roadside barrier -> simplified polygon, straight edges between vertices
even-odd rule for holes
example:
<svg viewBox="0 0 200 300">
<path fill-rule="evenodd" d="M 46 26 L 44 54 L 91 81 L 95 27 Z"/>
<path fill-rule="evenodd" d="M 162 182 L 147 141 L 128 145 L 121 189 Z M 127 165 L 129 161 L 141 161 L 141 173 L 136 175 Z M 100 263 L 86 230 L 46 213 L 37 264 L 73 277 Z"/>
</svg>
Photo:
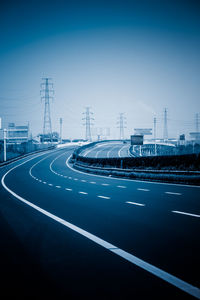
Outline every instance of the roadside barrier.
<svg viewBox="0 0 200 300">
<path fill-rule="evenodd" d="M 105 158 L 93 158 L 81 156 L 81 152 L 87 148 L 90 148 L 96 145 L 98 142 L 86 145 L 75 150 L 72 156 L 71 162 L 73 163 L 74 168 L 85 172 L 102 175 L 128 178 L 133 179 L 151 180 L 167 182 L 175 182 L 180 183 L 200 185 L 200 154 L 171 155 L 167 156 L 159 156 L 137 157 L 127 157 Z M 109 142 L 107 141 L 100 141 L 103 142 Z"/>
</svg>

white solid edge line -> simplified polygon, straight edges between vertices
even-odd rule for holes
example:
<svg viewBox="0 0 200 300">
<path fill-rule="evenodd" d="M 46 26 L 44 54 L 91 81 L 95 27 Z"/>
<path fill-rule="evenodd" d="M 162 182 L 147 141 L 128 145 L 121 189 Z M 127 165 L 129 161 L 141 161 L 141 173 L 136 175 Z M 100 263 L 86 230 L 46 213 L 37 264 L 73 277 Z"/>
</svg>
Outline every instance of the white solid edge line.
<svg viewBox="0 0 200 300">
<path fill-rule="evenodd" d="M 126 203 L 139 206 L 145 206 L 145 204 L 138 203 L 129 201 L 126 201 Z"/>
<path fill-rule="evenodd" d="M 86 157 L 87 154 L 91 152 L 97 148 L 104 146 L 108 144 L 110 144 L 105 142 L 105 145 L 104 143 L 99 145 L 98 144 L 93 147 L 92 146 L 89 150 L 85 150 L 82 152 L 86 151 L 85 152 L 82 156 Z"/>
<path fill-rule="evenodd" d="M 42 161 L 46 159 L 47 158 L 53 154 L 51 152 L 50 154 L 38 161 L 34 164 L 32 166 L 29 170 L 29 174 L 33 179 L 34 177 L 32 173 L 33 168 Z M 41 182 L 43 181 L 41 180 L 37 180 Z M 55 153 L 54 151 L 53 155 Z"/>
<path fill-rule="evenodd" d="M 91 152 L 96 148 L 98 148 L 98 145 L 94 145 L 96 146 L 90 148 L 89 150 L 85 150 L 85 153 L 83 155 L 85 158 L 87 154 Z"/>
<path fill-rule="evenodd" d="M 156 276 L 173 285 L 198 299 L 200 299 L 200 289 L 191 285 L 176 277 L 142 260 L 123 250 L 118 248 L 118 249 L 109 250 L 130 262 L 138 266 Z"/>
<path fill-rule="evenodd" d="M 135 182 L 140 182 L 148 184 L 157 184 L 164 185 L 177 186 L 181 187 L 196 188 L 200 188 L 200 186 L 193 185 L 177 184 L 173 183 L 157 182 L 150 181 L 138 180 L 132 179 L 134 180 L 122 178 L 108 177 L 108 176 L 92 174 L 80 171 L 73 168 L 69 165 L 69 161 L 72 156 L 71 154 L 67 159 L 66 162 L 67 167 L 71 169 L 73 171 L 78 173 L 83 174 L 87 176 L 92 176 L 102 178 L 106 178 L 108 179 L 122 181 L 122 180 L 126 181 Z"/>
<path fill-rule="evenodd" d="M 200 289 L 160 269 L 129 253 L 100 238 L 68 222 L 49 212 L 34 204 L 30 202 L 18 195 L 6 186 L 5 181 L 4 183 L 5 178 L 11 171 L 20 166 L 33 159 L 32 157 L 31 159 L 16 166 L 12 168 L 4 174 L 1 180 L 2 186 L 11 194 L 19 200 L 36 210 L 63 225 L 71 229 L 99 245 L 121 257 L 135 265 L 136 265 L 145 270 L 149 272 L 159 278 L 160 278 L 174 286 L 195 297 L 200 300 Z"/>
<path fill-rule="evenodd" d="M 121 143 L 117 144 L 116 146 L 116 144 L 112 147 L 111 148 L 108 152 L 107 150 L 107 154 L 106 157 L 109 158 L 110 158 L 113 156 L 110 157 L 110 153 L 116 148 L 119 148 L 119 144 L 121 147 Z M 120 149 L 121 149 L 121 148 L 120 147 Z M 119 157 L 119 154 L 118 155 Z"/>
<path fill-rule="evenodd" d="M 200 215 L 190 213 L 179 211 L 171 211 L 174 213 L 186 215 L 194 217 L 198 217 L 199 219 Z"/>
<path fill-rule="evenodd" d="M 100 151 L 97 151 L 94 157 L 97 158 L 98 158 L 98 154 L 103 150 L 98 150 Z"/>
<path fill-rule="evenodd" d="M 119 150 L 118 153 L 118 157 L 123 157 L 121 155 L 121 151 L 124 150 L 122 149 L 127 147 L 127 145 L 123 145 Z"/>
<path fill-rule="evenodd" d="M 66 154 L 68 151 L 64 151 L 66 152 L 62 153 L 56 157 L 52 160 L 49 166 L 50 170 L 50 171 L 59 176 L 60 176 L 62 175 L 54 171 L 52 165 L 53 167 L 53 163 L 60 157 Z M 71 179 L 70 177 L 69 179 Z"/>
<path fill-rule="evenodd" d="M 110 148 L 110 144 L 116 144 L 115 141 L 114 143 L 110 143 L 106 142 L 99 145 L 95 145 L 97 146 L 91 147 L 94 149 L 89 150 L 85 156 L 90 152 L 96 149 L 97 148 L 98 148 L 108 145 Z M 99 153 L 99 152 L 103 151 L 101 149 L 100 150 L 96 152 L 95 156 L 97 159 L 97 157 Z M 111 151 L 113 148 L 117 146 L 115 145 L 116 146 L 112 147 Z M 109 152 L 108 150 L 107 154 Z"/>
</svg>

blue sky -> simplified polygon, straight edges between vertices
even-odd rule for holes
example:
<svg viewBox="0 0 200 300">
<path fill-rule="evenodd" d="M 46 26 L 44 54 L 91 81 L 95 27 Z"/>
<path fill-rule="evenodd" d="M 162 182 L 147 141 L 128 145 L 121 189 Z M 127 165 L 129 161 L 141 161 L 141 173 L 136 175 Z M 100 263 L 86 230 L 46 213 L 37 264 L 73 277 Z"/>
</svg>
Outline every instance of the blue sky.
<svg viewBox="0 0 200 300">
<path fill-rule="evenodd" d="M 153 117 L 156 116 L 158 121 L 158 135 L 162 138 L 163 128 L 163 111 L 166 106 L 168 110 L 168 129 L 170 137 L 176 137 L 183 132 L 188 133 L 194 130 L 194 119 L 195 113 L 200 112 L 199 97 L 200 93 L 200 1 L 150 1 L 35 1 L 9 1 L 1 2 L 0 17 L 1 30 L 0 35 L 0 74 L 1 78 L 0 87 L 0 113 L 5 127 L 9 121 L 23 124 L 29 121 L 31 130 L 34 136 L 42 131 L 44 105 L 40 99 L 40 85 L 42 77 L 52 77 L 54 85 L 55 98 L 51 105 L 51 113 L 53 130 L 59 130 L 59 118 L 63 117 L 63 136 L 73 138 L 84 137 L 85 133 L 81 118 L 86 106 L 90 106 L 95 118 L 94 127 L 110 127 L 112 137 L 118 138 L 117 119 L 120 112 L 124 112 L 127 119 L 127 128 L 125 132 L 127 137 L 132 133 L 135 127 L 153 127 Z"/>
</svg>

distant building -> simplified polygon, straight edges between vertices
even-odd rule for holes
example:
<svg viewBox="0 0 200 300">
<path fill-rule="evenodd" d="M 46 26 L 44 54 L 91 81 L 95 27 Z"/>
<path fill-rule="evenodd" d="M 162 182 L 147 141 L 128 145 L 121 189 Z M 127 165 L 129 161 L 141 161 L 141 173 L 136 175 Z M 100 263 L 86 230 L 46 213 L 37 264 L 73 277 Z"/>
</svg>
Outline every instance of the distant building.
<svg viewBox="0 0 200 300">
<path fill-rule="evenodd" d="M 27 142 L 29 137 L 29 126 L 27 125 L 20 126 L 16 126 L 15 123 L 10 123 L 8 124 L 7 135 L 7 142 L 10 143 L 18 143 Z"/>
<path fill-rule="evenodd" d="M 200 132 L 196 131 L 197 132 L 191 132 L 190 135 L 191 140 L 197 143 L 200 143 Z"/>
<path fill-rule="evenodd" d="M 40 136 L 40 142 L 43 143 L 49 143 L 53 142 L 54 143 L 58 143 L 59 139 L 59 134 L 56 132 L 51 133 L 53 134 L 48 133 L 50 134 L 42 134 L 38 135 Z"/>
</svg>

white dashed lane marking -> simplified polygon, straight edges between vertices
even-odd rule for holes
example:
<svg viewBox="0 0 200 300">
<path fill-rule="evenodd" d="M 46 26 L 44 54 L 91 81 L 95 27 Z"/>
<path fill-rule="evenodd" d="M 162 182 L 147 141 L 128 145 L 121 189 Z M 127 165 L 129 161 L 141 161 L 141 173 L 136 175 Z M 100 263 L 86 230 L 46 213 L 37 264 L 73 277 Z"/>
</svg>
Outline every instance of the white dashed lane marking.
<svg viewBox="0 0 200 300">
<path fill-rule="evenodd" d="M 117 185 L 119 186 L 116 187 L 121 188 L 126 188 L 126 186 Z"/>
<path fill-rule="evenodd" d="M 186 212 L 178 211 L 171 211 L 174 213 L 185 215 L 195 217 L 200 218 L 200 215 L 190 213 Z"/>
<path fill-rule="evenodd" d="M 109 186 L 110 184 L 103 183 L 102 186 Z"/>
<path fill-rule="evenodd" d="M 145 191 L 146 192 L 151 191 L 149 189 L 137 188 L 137 190 L 141 191 Z"/>
<path fill-rule="evenodd" d="M 166 194 L 177 195 L 183 195 L 181 193 L 171 192 L 165 192 Z"/>
<path fill-rule="evenodd" d="M 105 199 L 110 199 L 110 197 L 100 195 L 98 196 L 97 197 Z"/>
<path fill-rule="evenodd" d="M 200 299 L 200 289 L 172 275 L 161 269 L 160 269 L 153 265 L 137 257 L 132 254 L 127 252 L 108 242 L 99 238 L 99 237 L 92 234 L 80 228 L 73 224 L 68 222 L 49 212 L 21 197 L 11 190 L 6 186 L 4 181 L 6 176 L 12 171 L 16 168 L 24 164 L 25 162 L 20 164 L 7 171 L 2 178 L 1 182 L 4 188 L 15 197 L 19 200 L 36 210 L 50 218 L 71 229 L 94 242 L 99 245 L 110 251 L 141 268 L 160 278 L 176 287 L 197 298 Z M 172 211 L 178 213 L 187 214 L 200 217 L 200 215 L 195 215 L 183 212 Z M 30 158 L 32 159 L 26 161 L 26 162 L 31 160 L 34 158 Z M 105 197 L 104 195 L 99 197 Z"/>
<path fill-rule="evenodd" d="M 73 190 L 69 188 L 65 188 L 65 190 L 70 191 L 71 191 Z"/>
<path fill-rule="evenodd" d="M 129 201 L 125 202 L 128 204 L 130 204 L 140 206 L 145 206 L 145 204 L 138 203 Z"/>
<path fill-rule="evenodd" d="M 78 192 L 81 194 L 87 195 L 89 193 L 80 191 Z"/>
<path fill-rule="evenodd" d="M 57 185 L 56 188 L 60 188 L 62 187 Z"/>
<path fill-rule="evenodd" d="M 71 223 L 70 223 L 63 219 L 51 213 L 23 198 L 7 187 L 5 183 L 5 178 L 11 171 L 33 159 L 32 158 L 12 168 L 3 175 L 1 182 L 4 188 L 11 194 L 19 200 L 36 210 L 54 220 L 78 233 L 94 242 L 99 245 L 121 257 L 135 265 L 141 268 L 162 279 L 176 287 L 197 298 L 200 299 L 200 289 L 182 280 L 151 264 L 137 257 L 132 254 L 127 252 L 108 242 L 94 235 Z"/>
<path fill-rule="evenodd" d="M 96 184 L 96 182 L 89 182 L 92 184 Z"/>
</svg>

